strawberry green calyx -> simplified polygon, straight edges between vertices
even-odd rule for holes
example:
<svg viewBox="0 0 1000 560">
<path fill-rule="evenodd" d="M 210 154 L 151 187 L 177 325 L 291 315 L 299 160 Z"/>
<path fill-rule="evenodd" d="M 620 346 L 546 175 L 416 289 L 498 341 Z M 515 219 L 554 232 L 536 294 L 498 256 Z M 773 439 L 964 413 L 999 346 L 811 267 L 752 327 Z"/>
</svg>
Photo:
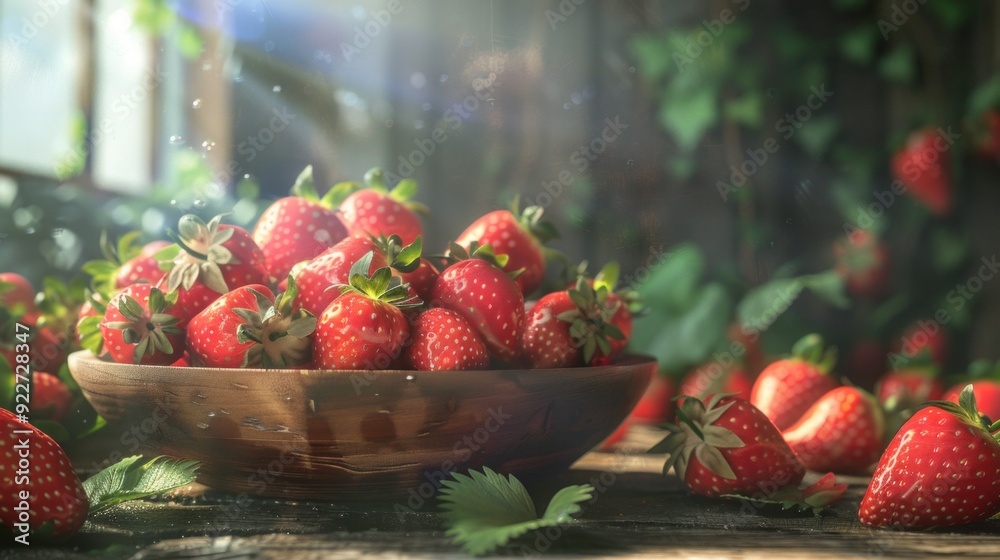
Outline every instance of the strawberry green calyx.
<svg viewBox="0 0 1000 560">
<path fill-rule="evenodd" d="M 353 265 L 349 273 L 349 283 L 335 286 L 342 293 L 355 292 L 363 295 L 373 300 L 390 304 L 400 309 L 419 307 L 423 303 L 419 298 L 409 296 L 408 284 L 404 284 L 398 277 L 393 276 L 389 267 L 383 267 L 376 270 L 369 276 L 367 272 L 370 268 L 374 255 L 374 251 L 369 251 Z"/>
<path fill-rule="evenodd" d="M 158 353 L 173 354 L 174 348 L 167 336 L 183 333 L 178 326 L 179 319 L 168 313 L 176 300 L 176 294 L 165 295 L 155 287 L 150 289 L 148 304 L 148 314 L 139 302 L 123 293 L 118 300 L 118 310 L 126 320 L 107 323 L 108 328 L 122 331 L 123 342 L 135 345 L 134 354 L 134 363 L 139 363 L 144 356 L 151 356 Z"/>
<path fill-rule="evenodd" d="M 323 196 L 321 202 L 325 207 L 336 208 L 352 194 L 366 188 L 387 195 L 393 200 L 400 203 L 411 210 L 424 215 L 429 214 L 427 206 L 412 200 L 419 190 L 417 182 L 411 178 L 402 179 L 394 188 L 389 188 L 384 172 L 377 167 L 366 172 L 364 176 L 364 183 L 353 181 L 348 181 L 337 183 Z"/>
<path fill-rule="evenodd" d="M 575 344 L 582 348 L 585 363 L 590 363 L 598 350 L 605 356 L 609 356 L 612 352 L 610 340 L 625 340 L 625 334 L 610 321 L 623 302 L 619 301 L 612 303 L 608 301 L 609 291 L 605 285 L 596 289 L 582 278 L 577 281 L 576 287 L 567 291 L 570 299 L 575 305 L 575 309 L 558 314 L 556 318 L 570 325 L 569 332 Z"/>
<path fill-rule="evenodd" d="M 479 245 L 478 242 L 472 241 L 469 246 L 468 249 L 454 242 L 450 242 L 446 259 L 451 264 L 470 259 L 480 259 L 485 261 L 498 268 L 503 269 L 509 260 L 508 255 L 504 254 L 496 254 L 492 246 L 488 244 Z M 512 273 L 512 277 L 519 275 L 522 271 L 519 270 Z"/>
<path fill-rule="evenodd" d="M 813 333 L 805 336 L 796 342 L 792 349 L 792 357 L 811 364 L 824 373 L 829 373 L 832 369 L 837 359 L 837 350 L 834 346 L 824 347 L 823 338 L 818 334 Z"/>
<path fill-rule="evenodd" d="M 669 424 L 665 426 L 670 435 L 651 449 L 649 453 L 668 453 L 669 457 L 665 463 L 663 470 L 665 476 L 672 466 L 678 477 L 683 481 L 693 454 L 709 471 L 723 478 L 733 480 L 737 477 L 731 466 L 718 448 L 739 448 L 745 445 L 733 432 L 714 423 L 736 402 L 732 401 L 720 406 L 719 401 L 734 394 L 716 394 L 706 404 L 697 398 L 683 395 L 677 398 L 685 398 L 682 406 L 677 410 L 678 424 Z"/>
<path fill-rule="evenodd" d="M 192 214 L 181 216 L 178 226 L 179 233 L 169 232 L 177 244 L 166 248 L 157 254 L 157 259 L 161 261 L 174 261 L 166 266 L 171 266 L 166 278 L 168 292 L 174 292 L 181 288 L 188 290 L 200 279 L 205 285 L 214 291 L 223 294 L 230 291 L 219 265 L 239 264 L 239 260 L 224 245 L 236 233 L 232 228 L 220 229 L 222 215 L 216 216 L 206 224 L 200 217 Z"/>
<path fill-rule="evenodd" d="M 107 231 L 103 231 L 100 240 L 100 246 L 104 259 L 89 261 L 82 266 L 82 271 L 91 276 L 93 286 L 100 291 L 108 292 L 116 288 L 115 283 L 115 276 L 122 264 L 139 255 L 142 249 L 136 242 L 142 231 L 131 231 L 121 236 L 116 243 L 112 243 L 108 235 Z"/>
<path fill-rule="evenodd" d="M 401 273 L 408 273 L 417 270 L 421 264 L 422 246 L 422 236 L 418 236 L 411 244 L 404 246 L 399 235 L 393 234 L 389 236 L 372 237 L 372 241 L 384 254 L 389 267 Z"/>
<path fill-rule="evenodd" d="M 317 328 L 317 318 L 305 309 L 294 310 L 293 302 L 299 293 L 293 277 L 288 277 L 286 292 L 278 295 L 273 304 L 265 295 L 251 289 L 257 303 L 257 309 L 236 308 L 232 311 L 245 321 L 237 328 L 237 338 L 240 343 L 251 341 L 255 343 L 247 352 L 241 367 L 285 368 L 301 365 L 308 361 L 311 344 L 309 337 Z"/>
<path fill-rule="evenodd" d="M 297 177 L 290 191 L 290 195 L 317 203 L 321 202 L 318 192 L 315 185 L 312 165 L 307 165 Z"/>
<path fill-rule="evenodd" d="M 522 211 L 520 208 L 520 197 L 516 195 L 512 201 L 509 210 L 516 220 L 520 227 L 532 235 L 538 243 L 543 245 L 549 241 L 560 238 L 559 232 L 551 222 L 541 220 L 545 209 L 536 205 L 525 207 Z"/>
<path fill-rule="evenodd" d="M 958 403 L 947 401 L 929 401 L 923 406 L 934 406 L 952 414 L 962 422 L 976 428 L 984 430 L 1000 443 L 1000 419 L 995 422 L 978 410 L 973 387 L 970 383 L 959 394 Z"/>
</svg>

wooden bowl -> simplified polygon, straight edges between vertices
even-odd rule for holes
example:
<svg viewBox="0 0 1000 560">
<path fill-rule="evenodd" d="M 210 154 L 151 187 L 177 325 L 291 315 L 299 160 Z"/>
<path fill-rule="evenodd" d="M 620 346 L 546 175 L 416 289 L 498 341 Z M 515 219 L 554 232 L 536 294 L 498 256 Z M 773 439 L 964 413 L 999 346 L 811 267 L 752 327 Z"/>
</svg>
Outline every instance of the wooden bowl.
<svg viewBox="0 0 1000 560">
<path fill-rule="evenodd" d="M 87 398 L 131 452 L 145 450 L 202 461 L 198 480 L 212 487 L 252 495 L 307 499 L 397 499 L 415 492 L 426 498 L 433 494 L 434 485 L 450 472 L 485 467 L 526 478 L 561 471 L 608 436 L 625 418 L 642 395 L 655 370 L 655 360 L 630 355 L 609 366 L 566 369 L 421 372 L 396 370 L 380 371 L 275 370 L 148 366 L 111 363 L 83 350 L 69 357 L 70 370 Z"/>
</svg>

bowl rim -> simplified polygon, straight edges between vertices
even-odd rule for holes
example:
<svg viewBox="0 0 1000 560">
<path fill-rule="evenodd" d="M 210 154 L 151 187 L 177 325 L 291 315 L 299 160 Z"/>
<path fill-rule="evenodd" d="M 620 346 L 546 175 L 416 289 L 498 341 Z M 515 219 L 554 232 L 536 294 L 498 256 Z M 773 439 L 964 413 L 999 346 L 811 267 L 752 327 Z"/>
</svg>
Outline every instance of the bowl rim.
<svg viewBox="0 0 1000 560">
<path fill-rule="evenodd" d="M 196 372 L 231 373 L 235 375 L 256 374 L 331 377 L 347 374 L 404 376 L 419 374 L 424 375 L 431 374 L 494 375 L 502 373 L 543 374 L 590 373 L 602 371 L 615 372 L 635 367 L 656 364 L 656 359 L 648 355 L 636 354 L 622 354 L 609 364 L 594 366 L 584 366 L 564 368 L 539 368 L 535 369 L 513 368 L 500 368 L 476 370 L 419 370 L 397 369 L 366 370 L 362 369 L 335 369 L 281 368 L 268 369 L 264 368 L 220 368 L 216 367 L 133 364 L 120 363 L 94 355 L 90 350 L 81 350 L 69 354 L 67 362 L 72 373 L 81 364 L 91 365 L 99 364 L 103 367 L 110 367 L 119 372 L 130 371 L 160 372 L 171 371 Z"/>
</svg>

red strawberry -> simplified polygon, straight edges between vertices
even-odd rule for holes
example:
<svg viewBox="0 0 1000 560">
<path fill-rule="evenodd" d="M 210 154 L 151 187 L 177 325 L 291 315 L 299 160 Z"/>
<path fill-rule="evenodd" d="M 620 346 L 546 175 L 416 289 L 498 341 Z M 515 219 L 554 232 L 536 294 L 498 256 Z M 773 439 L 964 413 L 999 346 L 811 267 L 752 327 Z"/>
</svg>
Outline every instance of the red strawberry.
<svg viewBox="0 0 1000 560">
<path fill-rule="evenodd" d="M 183 315 L 173 315 L 168 313 L 183 313 L 160 290 L 148 284 L 133 284 L 115 296 L 108 305 L 100 327 L 106 348 L 115 362 L 126 363 L 167 365 L 177 360 L 184 351 L 184 335 L 178 325 L 186 322 L 188 318 Z"/>
<path fill-rule="evenodd" d="M 187 346 L 190 363 L 197 366 L 232 368 L 241 367 L 286 368 L 304 365 L 310 361 L 311 341 L 309 337 L 316 329 L 316 318 L 306 310 L 292 311 L 297 291 L 294 281 L 289 281 L 288 290 L 276 299 L 270 290 L 262 285 L 244 286 L 220 297 L 208 307 L 192 318 L 187 327 Z"/>
<path fill-rule="evenodd" d="M 762 501 L 790 501 L 813 507 L 821 507 L 840 499 L 846 488 L 823 484 L 823 496 L 812 495 L 816 488 L 799 491 L 795 490 L 805 474 L 805 469 L 774 426 L 762 412 L 745 400 L 724 395 L 715 395 L 707 403 L 695 398 L 686 398 L 678 411 L 678 424 L 666 425 L 670 435 L 649 451 L 655 453 L 668 453 L 669 457 L 664 467 L 664 475 L 672 465 L 677 475 L 693 493 L 709 497 L 741 496 Z"/>
<path fill-rule="evenodd" d="M 111 292 L 139 282 L 156 283 L 167 273 L 159 267 L 157 254 L 171 244 L 166 241 L 153 241 L 141 247 L 136 246 L 135 242 L 142 233 L 138 231 L 133 231 L 121 236 L 116 243 L 112 244 L 106 235 L 102 235 L 100 245 L 105 259 L 90 261 L 84 264 L 82 270 L 92 277 L 91 285 L 103 292 Z"/>
<path fill-rule="evenodd" d="M 375 168 L 366 173 L 365 178 L 368 188 L 363 188 L 355 183 L 343 183 L 335 186 L 332 197 L 335 201 L 338 195 L 346 195 L 339 204 L 339 210 L 350 235 L 361 237 L 398 235 L 406 245 L 413 243 L 417 237 L 422 235 L 422 225 L 414 210 L 425 211 L 424 206 L 408 201 L 416 193 L 417 183 L 411 179 L 404 179 L 390 191 L 387 187 L 381 169 Z"/>
<path fill-rule="evenodd" d="M 612 300 L 606 286 L 596 289 L 581 277 L 576 288 L 547 294 L 536 303 L 526 317 L 523 333 L 523 353 L 531 368 L 559 368 L 572 367 L 583 364 L 609 363 L 617 356 L 612 341 L 625 341 L 625 335 L 613 322 L 613 317 L 624 305 L 620 298 Z"/>
<path fill-rule="evenodd" d="M 429 302 L 435 284 L 439 275 L 439 271 L 432 263 L 421 256 L 423 250 L 422 237 L 418 236 L 413 243 L 404 246 L 400 237 L 396 234 L 386 237 L 380 237 L 374 240 L 381 254 L 384 254 L 386 261 L 394 276 L 398 276 L 403 283 L 409 285 L 410 295 Z"/>
<path fill-rule="evenodd" d="M 64 382 L 54 375 L 41 371 L 37 371 L 32 374 L 31 399 L 33 417 L 61 421 L 73 402 L 73 394 Z"/>
<path fill-rule="evenodd" d="M 297 263 L 312 259 L 347 236 L 347 231 L 330 201 L 320 199 L 314 185 L 311 166 L 307 166 L 297 179 L 290 196 L 278 199 L 265 210 L 257 222 L 252 235 L 265 256 L 269 274 L 275 279 L 285 279 Z"/>
<path fill-rule="evenodd" d="M 929 361 L 939 365 L 945 365 L 948 355 L 948 335 L 941 325 L 933 321 L 920 320 L 907 328 L 892 346 L 889 358 L 890 364 L 893 369 L 901 369 L 912 364 L 914 360 L 921 363 L 928 360 L 921 354 L 929 353 Z"/>
<path fill-rule="evenodd" d="M 882 450 L 885 422 L 882 410 L 872 395 L 856 387 L 844 386 L 833 389 L 823 396 L 791 427 L 781 433 L 785 440 L 807 468 L 816 471 L 832 471 L 838 473 L 861 473 L 876 462 Z"/>
<path fill-rule="evenodd" d="M 670 377 L 663 375 L 655 375 L 638 403 L 629 416 L 632 420 L 640 424 L 658 424 L 671 420 L 674 412 L 674 402 L 675 390 L 674 383 Z"/>
<path fill-rule="evenodd" d="M 466 320 L 453 311 L 442 308 L 433 308 L 419 313 L 410 327 L 412 341 L 406 351 L 407 360 L 414 369 L 425 371 L 444 370 L 475 370 L 486 369 L 489 364 L 489 357 L 484 344 Z"/>
<path fill-rule="evenodd" d="M 510 273 L 521 271 L 515 279 L 525 295 L 533 293 L 541 284 L 544 278 L 546 269 L 546 259 L 542 243 L 559 236 L 550 223 L 540 221 L 544 210 L 538 206 L 530 206 L 521 213 L 517 208 L 518 204 L 516 200 L 511 210 L 496 210 L 477 219 L 460 234 L 455 242 L 468 250 L 472 242 L 476 242 L 479 246 L 490 244 L 496 252 L 505 254 L 509 257 L 503 269 Z"/>
<path fill-rule="evenodd" d="M 2 272 L 0 276 L 0 307 L 5 308 L 15 316 L 36 315 L 38 311 L 34 304 L 35 291 L 29 280 L 19 274 L 11 272 Z"/>
<path fill-rule="evenodd" d="M 970 364 L 966 381 L 958 384 L 947 390 L 942 398 L 944 400 L 958 403 L 958 398 L 965 386 L 971 384 L 979 411 L 992 419 L 1000 419 L 1000 362 L 993 364 L 986 360 L 979 360 Z"/>
<path fill-rule="evenodd" d="M 122 264 L 115 278 L 115 288 L 123 288 L 138 282 L 157 283 L 166 273 L 160 267 L 156 256 L 160 251 L 171 245 L 168 241 L 158 240 L 145 244 L 137 255 Z"/>
<path fill-rule="evenodd" d="M 834 246 L 835 272 L 844 279 L 847 290 L 858 297 L 877 298 L 884 294 L 887 286 L 889 267 L 889 253 L 884 243 L 871 231 L 862 229 L 854 229 L 847 238 L 839 240 Z"/>
<path fill-rule="evenodd" d="M 410 336 L 409 324 L 400 308 L 421 304 L 409 298 L 407 287 L 399 283 L 398 278 L 393 277 L 388 267 L 380 267 L 368 277 L 367 273 L 373 260 L 373 253 L 369 253 L 356 263 L 350 271 L 350 284 L 340 286 L 341 295 L 336 298 L 320 316 L 315 335 L 313 360 L 316 367 L 322 369 L 363 369 L 370 370 L 387 369 L 397 360 Z"/>
<path fill-rule="evenodd" d="M 375 270 L 387 266 L 384 256 L 377 248 L 373 241 L 367 238 L 348 237 L 342 240 L 302 267 L 295 276 L 299 294 L 295 304 L 319 317 L 329 305 L 339 294 L 333 286 L 348 284 L 351 267 L 368 253 L 373 253 L 370 270 L 365 274 L 372 274 Z"/>
<path fill-rule="evenodd" d="M 222 216 L 217 216 L 207 223 L 196 215 L 188 214 L 179 219 L 177 245 L 160 252 L 159 257 L 168 261 L 169 271 L 164 279 L 167 293 L 178 292 L 176 305 L 178 312 L 188 317 L 192 317 L 210 304 L 221 295 L 241 286 L 268 283 L 269 277 L 265 267 L 265 257 L 248 232 L 242 228 L 220 223 Z"/>
<path fill-rule="evenodd" d="M 838 385 L 838 381 L 829 373 L 836 360 L 836 348 L 831 348 L 824 350 L 822 338 L 815 333 L 801 338 L 793 348 L 792 357 L 773 362 L 762 371 L 752 388 L 750 402 L 760 409 L 774 424 L 780 430 L 786 429 L 799 419 L 814 402 Z"/>
<path fill-rule="evenodd" d="M 65 453 L 50 437 L 31 425 L 20 422 L 12 412 L 0 408 L 0 448 L 7 451 L 0 458 L 0 499 L 0 521 L 18 535 L 29 533 L 18 527 L 18 523 L 27 523 L 32 533 L 44 524 L 51 523 L 52 534 L 56 536 L 72 534 L 79 530 L 85 521 L 89 506 L 88 499 L 82 485 Z M 21 448 L 26 451 L 30 459 L 30 472 L 23 477 L 14 474 L 18 472 Z M 28 508 L 24 513 L 17 511 L 22 504 Z M 22 497 L 21 492 L 28 492 L 28 500 Z"/>
<path fill-rule="evenodd" d="M 901 427 L 882 456 L 860 505 L 859 520 L 864 525 L 875 527 L 897 527 L 905 529 L 919 529 L 960 525 L 987 519 L 1000 512 L 1000 446 L 996 439 L 997 425 L 987 425 L 977 409 L 971 386 L 962 392 L 959 403 L 937 402 L 920 410 Z"/>
<path fill-rule="evenodd" d="M 950 142 L 946 133 L 940 129 L 926 128 L 914 132 L 908 137 L 906 144 L 897 151 L 892 158 L 891 167 L 893 176 L 907 188 L 914 198 L 934 213 L 940 216 L 949 214 L 952 206 L 952 188 L 950 176 Z"/>
<path fill-rule="evenodd" d="M 942 385 L 937 373 L 937 368 L 932 364 L 924 364 L 905 369 L 885 373 L 876 385 L 876 392 L 879 402 L 885 405 L 893 404 L 892 408 L 913 410 L 928 401 L 939 399 L 943 390 Z"/>
<path fill-rule="evenodd" d="M 452 259 L 463 259 L 450 266 L 441 273 L 432 292 L 431 306 L 451 309 L 463 317 L 481 337 L 492 357 L 509 362 L 516 360 L 521 353 L 521 343 L 524 326 L 524 302 L 522 292 L 515 282 L 502 270 L 503 256 L 494 256 L 489 246 L 475 247 L 470 257 L 461 246 L 453 243 L 450 252 Z"/>
<path fill-rule="evenodd" d="M 679 390 L 679 394 L 691 396 L 704 400 L 715 394 L 721 393 L 732 394 L 742 399 L 749 399 L 753 385 L 753 381 L 741 364 L 735 363 L 726 368 L 717 362 L 709 362 L 692 370 L 682 379 Z"/>
<path fill-rule="evenodd" d="M 968 384 L 972 386 L 977 402 L 979 410 L 990 418 L 996 418 L 1000 419 L 1000 381 L 993 379 L 983 379 L 973 381 Z M 960 393 L 963 388 L 957 386 L 948 390 L 943 397 L 943 400 L 957 403 Z"/>
</svg>

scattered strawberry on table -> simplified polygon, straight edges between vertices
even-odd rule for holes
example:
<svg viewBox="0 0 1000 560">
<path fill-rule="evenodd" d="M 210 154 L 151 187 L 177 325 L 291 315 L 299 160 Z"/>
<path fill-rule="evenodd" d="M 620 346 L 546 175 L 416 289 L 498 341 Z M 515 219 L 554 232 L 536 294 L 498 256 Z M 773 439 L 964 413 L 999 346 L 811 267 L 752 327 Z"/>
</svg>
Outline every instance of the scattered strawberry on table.
<svg viewBox="0 0 1000 560">
<path fill-rule="evenodd" d="M 799 340 L 793 347 L 791 357 L 779 360 L 768 365 L 759 375 L 751 391 L 750 402 L 764 413 L 775 425 L 779 430 L 787 429 L 805 413 L 820 397 L 840 384 L 837 378 L 830 374 L 837 357 L 835 348 L 824 348 L 822 337 L 816 334 L 810 334 Z"/>
<path fill-rule="evenodd" d="M 672 467 L 678 476 L 693 493 L 712 498 L 740 498 L 763 503 L 777 503 L 784 507 L 819 510 L 840 500 L 848 486 L 835 484 L 833 474 L 825 476 L 814 485 L 800 489 L 806 469 L 772 422 L 757 408 L 747 401 L 731 395 L 717 394 L 705 401 L 692 397 L 685 398 L 677 413 L 677 423 L 667 425 L 668 436 L 649 451 L 656 453 L 667 453 L 669 457 L 664 466 L 664 475 Z"/>
<path fill-rule="evenodd" d="M 920 529 L 960 525 L 987 519 L 1000 512 L 1000 444 L 997 440 L 1000 424 L 991 424 L 979 413 L 971 386 L 961 392 L 958 403 L 936 401 L 921 409 L 902 426 L 880 459 L 860 506 L 859 519 L 862 524 L 874 527 L 893 527 L 907 529 Z"/>
</svg>

